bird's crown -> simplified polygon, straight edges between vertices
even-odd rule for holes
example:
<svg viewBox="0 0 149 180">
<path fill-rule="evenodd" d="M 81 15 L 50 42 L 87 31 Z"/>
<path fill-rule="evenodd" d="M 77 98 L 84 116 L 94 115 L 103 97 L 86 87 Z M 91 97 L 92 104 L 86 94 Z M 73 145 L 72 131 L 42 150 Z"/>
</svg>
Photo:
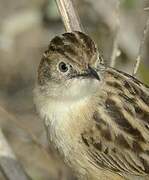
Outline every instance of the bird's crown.
<svg viewBox="0 0 149 180">
<path fill-rule="evenodd" d="M 58 54 L 64 57 L 65 58 L 69 59 L 69 61 L 81 66 L 86 66 L 86 65 L 94 63 L 97 60 L 98 56 L 98 51 L 94 42 L 90 37 L 83 33 L 81 32 L 76 31 L 69 33 L 65 33 L 59 36 L 54 37 L 51 41 L 48 48 L 44 55 L 48 57 L 52 56 L 52 54 Z"/>
</svg>

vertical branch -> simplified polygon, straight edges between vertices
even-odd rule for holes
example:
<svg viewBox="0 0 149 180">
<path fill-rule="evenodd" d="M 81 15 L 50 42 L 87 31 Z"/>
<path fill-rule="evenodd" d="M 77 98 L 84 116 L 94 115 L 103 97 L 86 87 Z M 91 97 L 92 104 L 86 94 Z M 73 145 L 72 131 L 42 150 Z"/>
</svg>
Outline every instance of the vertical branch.
<svg viewBox="0 0 149 180">
<path fill-rule="evenodd" d="M 120 25 L 119 18 L 119 8 L 120 4 L 119 0 L 117 0 L 116 5 L 116 26 L 114 34 L 114 37 L 113 44 L 111 57 L 110 66 L 113 67 L 115 66 L 117 56 L 118 50 L 118 37 Z"/>
<path fill-rule="evenodd" d="M 83 31 L 81 26 L 79 17 L 74 7 L 72 0 L 56 0 L 57 5 L 63 21 L 65 28 L 67 32 L 76 31 L 74 30 L 79 31 Z"/>
<path fill-rule="evenodd" d="M 136 59 L 136 62 L 133 70 L 133 74 L 131 75 L 135 76 L 138 70 L 140 63 L 143 58 L 143 50 L 146 38 L 146 36 L 149 30 L 149 18 L 148 18 L 144 28 L 143 36 L 142 37 L 139 48 L 138 55 Z"/>
</svg>

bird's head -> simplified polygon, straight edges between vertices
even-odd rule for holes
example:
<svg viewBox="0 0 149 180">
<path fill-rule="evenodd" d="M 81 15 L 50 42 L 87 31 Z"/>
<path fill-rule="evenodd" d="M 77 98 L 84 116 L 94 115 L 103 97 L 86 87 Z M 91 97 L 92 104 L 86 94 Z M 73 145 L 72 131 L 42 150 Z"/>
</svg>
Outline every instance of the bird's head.
<svg viewBox="0 0 149 180">
<path fill-rule="evenodd" d="M 99 55 L 96 45 L 90 37 L 81 32 L 73 32 L 71 33 L 65 33 L 59 36 L 54 37 L 51 41 L 47 51 L 44 53 L 38 69 L 38 87 L 44 95 L 57 99 L 68 100 L 74 100 L 88 95 L 95 92 L 101 80 L 100 75 L 98 71 L 98 66 L 102 63 L 102 59 Z"/>
</svg>

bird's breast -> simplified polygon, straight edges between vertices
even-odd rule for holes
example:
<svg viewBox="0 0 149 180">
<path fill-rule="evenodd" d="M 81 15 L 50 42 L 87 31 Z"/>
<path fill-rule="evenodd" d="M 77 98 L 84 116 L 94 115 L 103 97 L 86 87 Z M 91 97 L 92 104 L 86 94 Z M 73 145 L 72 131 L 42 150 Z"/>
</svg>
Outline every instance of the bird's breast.
<svg viewBox="0 0 149 180">
<path fill-rule="evenodd" d="M 87 107 L 88 107 L 88 103 L 86 99 L 83 99 L 77 102 L 51 102 L 44 107 L 42 111 L 43 116 L 45 120 L 45 126 L 47 127 L 49 136 L 50 136 L 51 142 L 55 145 L 58 150 L 66 156 L 70 155 L 71 153 L 75 153 L 72 151 L 78 150 L 79 143 L 80 139 L 80 135 L 82 131 L 88 123 L 89 119 L 89 115 L 90 113 Z"/>
</svg>

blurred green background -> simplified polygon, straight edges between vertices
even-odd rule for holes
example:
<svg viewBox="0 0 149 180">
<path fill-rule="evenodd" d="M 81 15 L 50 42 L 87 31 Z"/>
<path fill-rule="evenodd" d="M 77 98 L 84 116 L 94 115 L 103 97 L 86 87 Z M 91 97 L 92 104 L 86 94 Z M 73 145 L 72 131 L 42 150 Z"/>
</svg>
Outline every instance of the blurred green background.
<svg viewBox="0 0 149 180">
<path fill-rule="evenodd" d="M 46 138 L 42 122 L 41 121 L 36 113 L 33 101 L 33 90 L 37 75 L 37 70 L 42 54 L 47 47 L 52 37 L 65 31 L 60 17 L 54 0 L 0 0 L 0 126 L 24 168 L 33 180 L 71 180 L 75 179 L 70 169 L 65 166 L 54 151 L 52 147 L 49 148 Z M 144 8 L 149 7 L 149 1 L 145 0 L 120 0 L 119 14 L 116 7 L 117 0 L 74 0 L 77 9 L 82 23 L 85 30 L 96 42 L 101 53 L 107 65 L 108 65 L 111 56 L 113 44 L 117 27 L 117 20 L 119 19 L 120 24 L 118 36 L 119 54 L 116 61 L 116 68 L 131 73 L 134 66 L 136 56 L 137 56 L 140 40 L 143 34 L 143 29 L 149 15 L 149 11 L 144 11 Z M 139 68 L 138 78 L 147 84 L 149 84 L 149 37 L 147 33 L 144 49 L 143 56 L 144 57 Z M 0 173 L 0 179 L 3 179 L 2 175 Z"/>
</svg>

